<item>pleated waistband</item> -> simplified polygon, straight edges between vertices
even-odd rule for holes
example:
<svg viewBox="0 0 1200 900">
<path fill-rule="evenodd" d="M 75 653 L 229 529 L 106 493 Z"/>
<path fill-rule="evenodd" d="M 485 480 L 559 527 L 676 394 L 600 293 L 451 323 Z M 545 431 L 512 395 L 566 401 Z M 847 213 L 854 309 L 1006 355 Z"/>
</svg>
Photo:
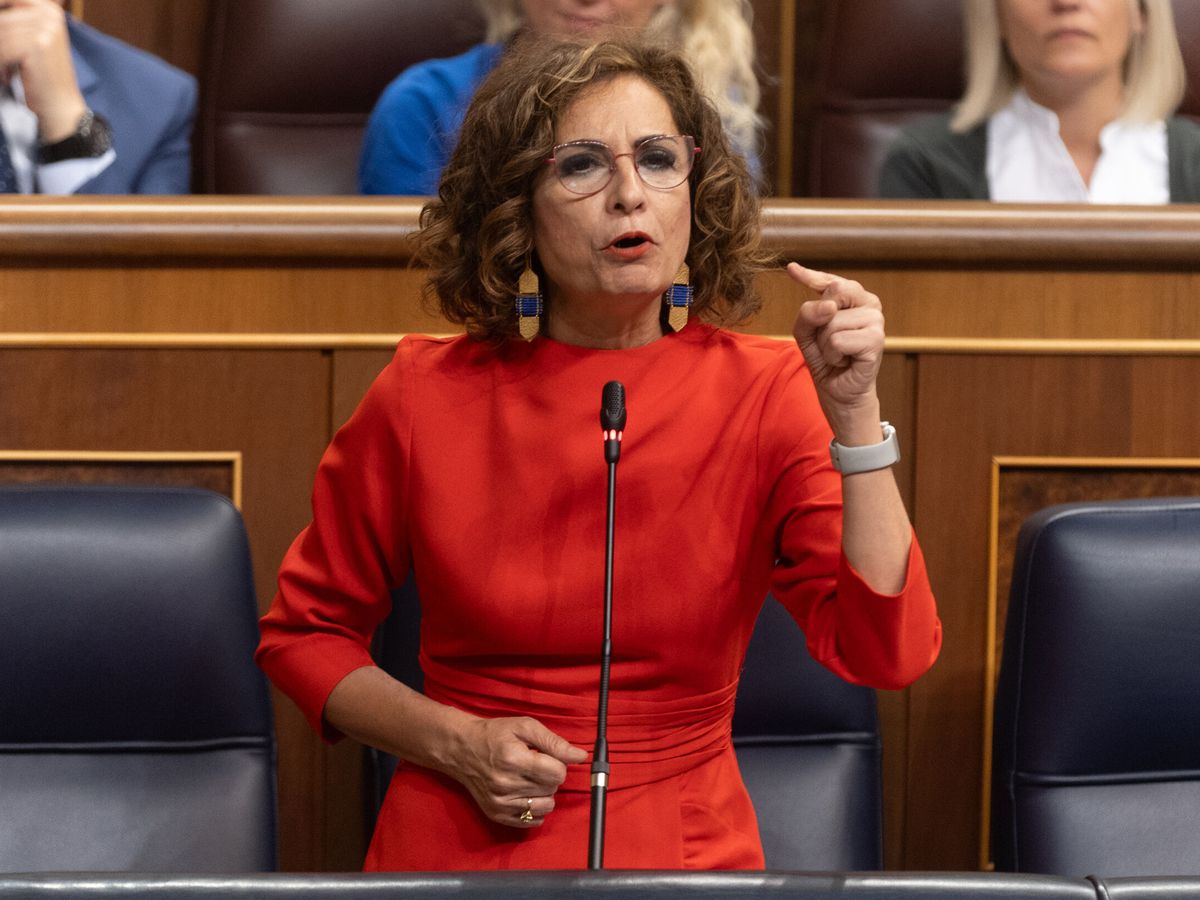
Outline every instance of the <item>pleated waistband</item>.
<svg viewBox="0 0 1200 900">
<path fill-rule="evenodd" d="M 730 745 L 732 716 L 737 682 L 713 692 L 668 699 L 638 697 L 636 693 L 616 691 L 610 693 L 607 726 L 610 768 L 610 789 L 642 785 L 684 773 L 724 752 Z M 530 716 L 571 743 L 592 752 L 596 738 L 597 716 L 594 711 L 586 715 L 577 714 L 581 704 L 596 704 L 595 693 L 586 698 L 510 685 L 426 662 L 425 693 L 434 700 L 485 718 Z M 562 790 L 589 791 L 591 758 L 586 763 L 570 766 Z"/>
</svg>

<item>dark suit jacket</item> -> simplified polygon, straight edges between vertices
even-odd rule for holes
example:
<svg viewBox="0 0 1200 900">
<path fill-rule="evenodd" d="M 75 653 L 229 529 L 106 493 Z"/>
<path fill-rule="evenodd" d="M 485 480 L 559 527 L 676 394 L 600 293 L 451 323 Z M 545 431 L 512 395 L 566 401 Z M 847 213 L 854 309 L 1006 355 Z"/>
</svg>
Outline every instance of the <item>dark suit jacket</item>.
<svg viewBox="0 0 1200 900">
<path fill-rule="evenodd" d="M 68 28 L 77 79 L 87 105 L 111 123 L 116 159 L 109 167 L 79 189 L 78 194 L 181 194 L 190 192 L 190 142 L 197 101 L 197 90 L 194 78 L 150 54 L 133 47 L 68 17 Z"/>
<path fill-rule="evenodd" d="M 990 200 L 986 172 L 987 146 L 987 122 L 982 123 L 966 133 L 953 133 L 949 127 L 950 115 L 942 114 L 921 121 L 904 129 L 890 148 L 881 172 L 878 196 L 891 199 L 945 199 Z M 1167 121 L 1168 174 L 1171 203 L 1200 203 L 1200 125 L 1186 118 L 1174 117 Z"/>
</svg>

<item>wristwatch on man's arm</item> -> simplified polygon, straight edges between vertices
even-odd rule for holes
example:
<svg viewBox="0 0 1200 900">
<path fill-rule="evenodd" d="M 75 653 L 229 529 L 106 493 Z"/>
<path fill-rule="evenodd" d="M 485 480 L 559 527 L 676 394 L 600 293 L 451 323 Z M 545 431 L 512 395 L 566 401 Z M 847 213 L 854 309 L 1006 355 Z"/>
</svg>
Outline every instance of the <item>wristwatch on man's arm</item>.
<svg viewBox="0 0 1200 900">
<path fill-rule="evenodd" d="M 112 135 L 110 126 L 106 120 L 89 108 L 84 111 L 73 133 L 62 140 L 48 144 L 39 142 L 37 150 L 37 164 L 44 165 L 74 159 L 96 158 L 104 155 L 112 146 Z"/>
</svg>

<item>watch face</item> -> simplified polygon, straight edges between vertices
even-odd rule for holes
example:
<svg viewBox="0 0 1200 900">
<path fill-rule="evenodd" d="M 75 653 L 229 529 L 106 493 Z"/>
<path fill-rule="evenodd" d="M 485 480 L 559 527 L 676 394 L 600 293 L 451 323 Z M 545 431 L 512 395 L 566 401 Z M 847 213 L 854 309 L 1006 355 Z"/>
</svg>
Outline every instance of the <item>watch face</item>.
<svg viewBox="0 0 1200 900">
<path fill-rule="evenodd" d="M 43 165 L 70 159 L 80 159 L 95 158 L 103 155 L 112 147 L 111 130 L 105 119 L 88 109 L 81 118 L 75 133 L 60 141 L 53 144 L 38 146 L 38 163 Z"/>
</svg>

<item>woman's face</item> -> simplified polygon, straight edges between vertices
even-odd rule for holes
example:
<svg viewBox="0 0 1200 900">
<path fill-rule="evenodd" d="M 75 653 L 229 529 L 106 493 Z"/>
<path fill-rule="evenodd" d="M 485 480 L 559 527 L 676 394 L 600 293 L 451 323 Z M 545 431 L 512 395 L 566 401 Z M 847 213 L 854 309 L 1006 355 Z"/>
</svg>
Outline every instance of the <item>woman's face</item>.
<svg viewBox="0 0 1200 900">
<path fill-rule="evenodd" d="M 664 5 L 664 0 L 520 0 L 526 24 L 534 32 L 562 37 L 582 36 L 589 38 L 596 37 L 613 27 L 622 27 L 640 30 L 646 26 L 656 9 Z"/>
<path fill-rule="evenodd" d="M 609 147 L 617 168 L 608 184 L 594 194 L 582 195 L 568 191 L 549 164 L 536 184 L 532 201 L 534 244 L 545 276 L 543 290 L 553 304 L 603 304 L 615 312 L 621 303 L 631 316 L 643 311 L 647 304 L 658 303 L 684 259 L 690 238 L 691 205 L 689 181 L 665 190 L 646 186 L 635 168 L 631 154 L 637 142 L 647 137 L 677 134 L 679 129 L 664 97 L 644 80 L 634 75 L 621 75 L 586 90 L 564 111 L 556 131 L 555 144 L 577 141 L 601 141 Z"/>
<path fill-rule="evenodd" d="M 1123 64 L 1134 36 L 1143 29 L 1142 18 L 1129 0 L 998 0 L 1002 35 L 1027 88 L 1055 91 L 1082 87 L 1112 79 L 1121 82 Z"/>
</svg>

